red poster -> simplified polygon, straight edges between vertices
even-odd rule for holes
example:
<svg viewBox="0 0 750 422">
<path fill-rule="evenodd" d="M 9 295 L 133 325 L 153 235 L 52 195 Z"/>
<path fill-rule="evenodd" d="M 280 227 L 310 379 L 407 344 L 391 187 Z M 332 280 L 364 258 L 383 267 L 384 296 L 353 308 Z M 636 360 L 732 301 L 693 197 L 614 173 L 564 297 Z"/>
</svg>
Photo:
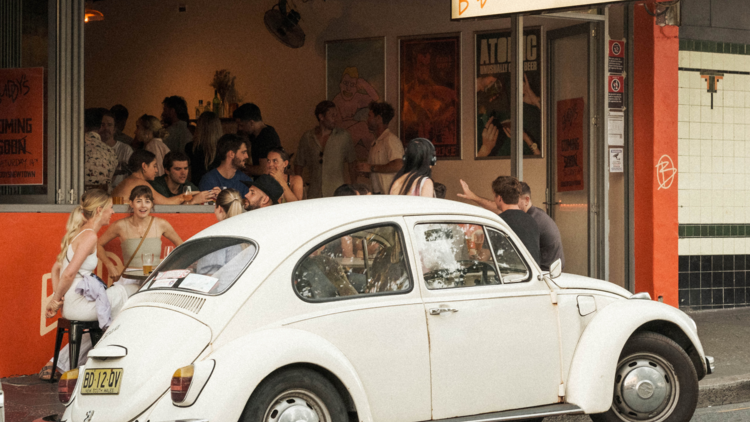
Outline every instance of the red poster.
<svg viewBox="0 0 750 422">
<path fill-rule="evenodd" d="M 43 185 L 44 155 L 44 68 L 26 68 L 24 69 L 0 69 L 0 185 Z"/>
<path fill-rule="evenodd" d="M 557 191 L 561 192 L 584 190 L 584 157 L 583 120 L 585 103 L 583 98 L 558 101 L 557 106 L 557 137 L 556 141 L 557 149 Z"/>
</svg>

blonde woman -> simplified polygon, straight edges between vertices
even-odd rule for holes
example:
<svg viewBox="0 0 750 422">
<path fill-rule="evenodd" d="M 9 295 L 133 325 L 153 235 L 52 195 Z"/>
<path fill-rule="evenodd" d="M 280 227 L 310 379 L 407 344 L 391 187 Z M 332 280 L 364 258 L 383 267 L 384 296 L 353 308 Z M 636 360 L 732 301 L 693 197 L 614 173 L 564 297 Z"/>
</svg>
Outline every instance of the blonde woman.
<svg viewBox="0 0 750 422">
<path fill-rule="evenodd" d="M 45 309 L 46 318 L 53 318 L 62 307 L 62 316 L 68 320 L 89 321 L 98 321 L 96 302 L 89 300 L 75 290 L 85 277 L 90 277 L 98 266 L 97 249 L 97 234 L 103 226 L 108 225 L 113 212 L 111 199 L 103 190 L 93 189 L 82 195 L 80 204 L 70 215 L 66 227 L 66 232 L 61 243 L 61 250 L 52 269 L 52 281 L 54 292 Z M 129 295 L 137 291 L 137 287 L 127 287 L 120 283 L 116 283 L 106 290 L 106 295 L 111 307 L 111 316 L 113 320 L 120 312 Z M 67 352 L 61 351 L 57 369 L 63 373 L 70 368 Z M 79 362 L 84 361 L 91 346 L 89 337 L 85 335 L 82 343 Z M 39 375 L 44 379 L 52 375 L 52 365 L 51 360 Z"/>
<path fill-rule="evenodd" d="M 192 142 L 187 143 L 185 147 L 185 152 L 190 159 L 191 167 L 191 182 L 198 184 L 205 173 L 214 168 L 219 166 L 220 162 L 219 158 L 216 153 L 217 149 L 217 141 L 223 135 L 223 131 L 220 119 L 212 112 L 203 112 L 198 119 L 195 135 Z"/>
<path fill-rule="evenodd" d="M 164 156 L 171 151 L 164 142 L 158 137 L 163 128 L 161 123 L 157 117 L 145 114 L 136 121 L 136 130 L 135 135 L 143 144 L 144 149 L 154 154 L 156 158 L 156 163 L 158 171 L 157 176 L 162 176 L 165 172 L 163 165 Z"/>
<path fill-rule="evenodd" d="M 243 206 L 243 198 L 237 190 L 230 188 L 228 188 L 221 191 L 217 197 L 214 212 L 217 219 L 220 222 L 228 218 L 230 218 L 240 214 L 244 211 Z"/>
</svg>

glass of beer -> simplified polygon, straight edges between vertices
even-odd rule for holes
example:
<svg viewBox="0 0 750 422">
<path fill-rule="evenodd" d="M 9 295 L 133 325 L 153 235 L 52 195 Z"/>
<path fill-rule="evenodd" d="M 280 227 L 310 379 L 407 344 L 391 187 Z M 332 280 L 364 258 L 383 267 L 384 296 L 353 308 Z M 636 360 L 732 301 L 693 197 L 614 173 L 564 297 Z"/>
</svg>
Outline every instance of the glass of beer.
<svg viewBox="0 0 750 422">
<path fill-rule="evenodd" d="M 142 256 L 143 274 L 146 275 L 150 274 L 153 270 L 154 262 L 154 254 L 152 253 L 143 253 Z"/>
<path fill-rule="evenodd" d="M 183 199 L 185 203 L 190 202 L 193 198 L 194 195 L 193 194 L 190 186 L 185 186 L 183 189 Z"/>
<path fill-rule="evenodd" d="M 165 246 L 163 249 L 163 259 L 167 258 L 167 257 L 174 249 L 174 247 L 172 246 Z"/>
</svg>

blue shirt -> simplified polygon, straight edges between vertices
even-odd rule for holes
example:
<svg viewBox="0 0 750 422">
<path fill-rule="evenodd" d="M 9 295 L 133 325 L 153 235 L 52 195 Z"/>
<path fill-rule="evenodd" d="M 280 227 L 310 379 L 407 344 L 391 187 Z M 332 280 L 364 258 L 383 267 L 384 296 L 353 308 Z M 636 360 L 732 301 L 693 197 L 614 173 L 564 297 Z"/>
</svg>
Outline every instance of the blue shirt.
<svg viewBox="0 0 750 422">
<path fill-rule="evenodd" d="M 239 191 L 240 195 L 244 197 L 249 192 L 249 188 L 242 182 L 245 181 L 251 182 L 253 180 L 241 171 L 236 171 L 234 177 L 230 179 L 223 177 L 216 168 L 203 175 L 199 184 L 200 191 L 205 191 L 213 189 L 214 187 L 227 188 L 232 188 Z"/>
</svg>

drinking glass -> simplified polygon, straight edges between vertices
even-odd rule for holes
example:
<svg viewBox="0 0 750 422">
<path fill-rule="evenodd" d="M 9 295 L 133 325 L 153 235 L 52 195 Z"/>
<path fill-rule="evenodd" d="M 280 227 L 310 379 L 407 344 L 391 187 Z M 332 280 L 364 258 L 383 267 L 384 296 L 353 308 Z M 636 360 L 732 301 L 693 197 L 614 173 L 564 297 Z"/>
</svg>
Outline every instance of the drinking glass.
<svg viewBox="0 0 750 422">
<path fill-rule="evenodd" d="M 174 250 L 174 247 L 172 246 L 165 246 L 163 252 L 163 258 L 161 259 L 166 259 L 169 254 Z"/>
<path fill-rule="evenodd" d="M 154 259 L 154 254 L 152 253 L 143 253 L 142 256 L 143 271 L 144 275 L 148 275 L 149 274 L 153 271 Z"/>
<path fill-rule="evenodd" d="M 188 202 L 192 200 L 194 195 L 193 194 L 190 186 L 185 186 L 183 189 L 183 198 L 185 202 Z"/>
</svg>

